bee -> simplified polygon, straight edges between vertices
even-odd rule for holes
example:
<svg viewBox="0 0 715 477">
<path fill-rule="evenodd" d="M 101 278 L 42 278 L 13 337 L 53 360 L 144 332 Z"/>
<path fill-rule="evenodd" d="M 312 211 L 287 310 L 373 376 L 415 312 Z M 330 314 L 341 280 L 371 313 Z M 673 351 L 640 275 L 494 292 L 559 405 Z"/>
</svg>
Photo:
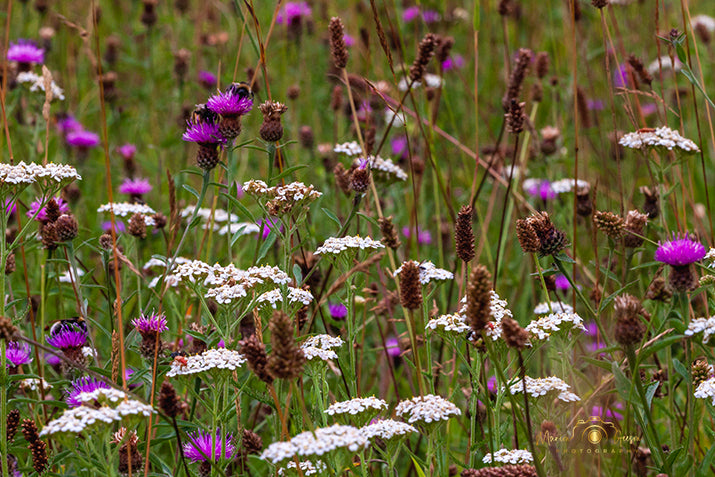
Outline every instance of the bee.
<svg viewBox="0 0 715 477">
<path fill-rule="evenodd" d="M 182 351 L 177 352 L 171 353 L 171 357 L 173 358 L 173 363 L 171 364 L 177 364 L 182 367 L 186 367 L 188 364 L 186 353 Z"/>
<path fill-rule="evenodd" d="M 239 82 L 237 83 L 233 83 L 227 88 L 226 92 L 229 93 L 229 92 L 233 95 L 237 95 L 240 99 L 249 98 L 253 99 L 253 93 L 251 89 L 249 84 L 245 82 Z"/>
<path fill-rule="evenodd" d="M 64 326 L 78 326 L 82 332 L 86 333 L 88 332 L 87 325 L 83 317 L 74 317 L 70 319 L 65 319 L 59 320 L 53 323 L 50 328 L 49 332 L 50 336 L 55 335 Z"/>
</svg>

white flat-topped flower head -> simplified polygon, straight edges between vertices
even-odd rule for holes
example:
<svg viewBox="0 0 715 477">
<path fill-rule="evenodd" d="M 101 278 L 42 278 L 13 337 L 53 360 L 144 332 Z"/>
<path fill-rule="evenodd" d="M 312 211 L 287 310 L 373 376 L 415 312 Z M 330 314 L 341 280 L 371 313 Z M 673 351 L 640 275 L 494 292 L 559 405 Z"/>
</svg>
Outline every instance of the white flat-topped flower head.
<svg viewBox="0 0 715 477">
<path fill-rule="evenodd" d="M 514 450 L 500 449 L 493 454 L 489 453 L 485 455 L 482 461 L 486 464 L 495 463 L 518 465 L 519 464 L 527 464 L 533 462 L 533 455 L 527 450 L 516 449 Z"/>
<path fill-rule="evenodd" d="M 543 378 L 532 378 L 526 375 L 524 384 L 520 379 L 510 386 L 509 390 L 511 394 L 518 394 L 525 391 L 530 396 L 536 398 L 552 393 L 556 393 L 559 400 L 566 402 L 580 401 L 580 397 L 570 391 L 570 386 L 560 379 L 554 376 Z"/>
<path fill-rule="evenodd" d="M 448 420 L 452 416 L 460 416 L 462 411 L 449 401 L 439 396 L 429 394 L 424 396 L 418 396 L 408 400 L 404 400 L 399 403 L 396 408 L 396 414 L 406 420 L 410 424 L 421 424 L 425 425 L 433 424 Z"/>
</svg>

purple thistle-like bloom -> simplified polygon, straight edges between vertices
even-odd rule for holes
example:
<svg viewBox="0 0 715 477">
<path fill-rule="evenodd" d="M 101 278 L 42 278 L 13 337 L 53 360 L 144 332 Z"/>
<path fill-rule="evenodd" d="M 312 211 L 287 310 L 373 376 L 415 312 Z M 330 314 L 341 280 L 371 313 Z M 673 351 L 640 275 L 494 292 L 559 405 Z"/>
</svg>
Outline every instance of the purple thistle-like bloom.
<svg viewBox="0 0 715 477">
<path fill-rule="evenodd" d="M 40 64 L 44 63 L 44 49 L 40 48 L 32 41 L 23 39 L 19 39 L 17 43 L 11 43 L 7 53 L 7 61 L 15 61 L 19 63 L 33 63 Z"/>
<path fill-rule="evenodd" d="M 208 460 L 218 461 L 222 456 L 227 459 L 231 459 L 234 455 L 235 451 L 235 446 L 232 441 L 232 434 L 223 434 L 218 429 L 215 436 L 209 432 L 197 431 L 198 432 L 188 434 L 188 441 L 183 445 L 184 455 L 193 462 L 204 462 Z"/>
<path fill-rule="evenodd" d="M 276 23 L 289 25 L 298 22 L 304 17 L 309 18 L 312 14 L 312 10 L 306 2 L 287 2 L 279 12 L 276 18 Z"/>
<path fill-rule="evenodd" d="M 591 410 L 591 416 L 595 416 L 604 419 L 614 419 L 619 421 L 623 419 L 623 415 L 617 412 L 611 408 L 604 408 L 600 406 L 593 406 Z M 612 407 L 623 411 L 623 405 L 617 401 Z"/>
<path fill-rule="evenodd" d="M 408 151 L 409 153 L 407 137 L 405 136 L 399 136 L 391 139 L 391 145 L 392 155 L 405 159 L 408 157 Z"/>
<path fill-rule="evenodd" d="M 465 61 L 462 55 L 457 54 L 452 56 L 451 56 L 446 59 L 442 62 L 442 70 L 447 71 L 453 69 L 460 69 L 465 66 Z"/>
<path fill-rule="evenodd" d="M 51 336 L 47 337 L 47 342 L 49 345 L 59 349 L 80 348 L 86 344 L 88 336 L 86 331 L 80 326 L 74 323 L 66 323 L 59 326 Z"/>
<path fill-rule="evenodd" d="M 558 290 L 565 291 L 571 288 L 571 285 L 566 276 L 561 274 L 557 274 L 555 278 L 555 285 Z"/>
<path fill-rule="evenodd" d="M 87 149 L 95 147 L 100 144 L 100 140 L 99 135 L 90 131 L 79 129 L 80 130 L 75 130 L 68 133 L 65 138 L 68 145 L 82 149 Z"/>
<path fill-rule="evenodd" d="M 78 121 L 70 114 L 68 114 L 63 117 L 57 121 L 57 127 L 60 133 L 64 136 L 72 132 L 82 130 L 83 128 L 82 124 Z"/>
<path fill-rule="evenodd" d="M 71 388 L 68 392 L 68 395 L 66 399 L 67 404 L 71 407 L 78 407 L 82 405 L 81 401 L 76 398 L 82 393 L 87 393 L 95 391 L 98 389 L 111 389 L 110 385 L 104 382 L 88 376 L 84 376 L 74 380 L 71 384 Z"/>
<path fill-rule="evenodd" d="M 30 208 L 26 214 L 30 219 L 34 216 L 36 221 L 43 222 L 47 221 L 46 206 L 40 209 L 41 204 L 41 200 L 36 200 L 31 203 Z M 59 208 L 60 214 L 65 214 L 69 212 L 69 207 L 63 199 L 59 197 L 54 197 L 54 199 L 57 204 Z"/>
<path fill-rule="evenodd" d="M 441 15 L 437 12 L 433 10 L 425 10 L 422 15 L 423 21 L 427 24 L 436 22 L 440 20 L 441 19 Z"/>
<path fill-rule="evenodd" d="M 403 21 L 407 23 L 411 22 L 419 16 L 420 12 L 420 8 L 417 6 L 411 6 L 413 7 L 409 7 L 403 11 L 403 13 L 402 17 Z"/>
<path fill-rule="evenodd" d="M 148 316 L 144 315 L 133 320 L 132 324 L 140 334 L 151 333 L 159 333 L 168 330 L 167 321 L 165 315 L 161 314 L 153 314 Z"/>
<path fill-rule="evenodd" d="M 15 214 L 17 210 L 16 202 L 9 198 L 8 197 L 5 201 L 5 207 L 6 215 L 10 216 L 11 215 Z"/>
<path fill-rule="evenodd" d="M 126 178 L 120 186 L 119 191 L 121 193 L 130 195 L 135 196 L 140 196 L 149 192 L 153 189 L 148 179 L 141 179 L 143 178 L 134 179 Z"/>
<path fill-rule="evenodd" d="M 648 103 L 646 104 L 642 104 L 641 107 L 641 113 L 645 116 L 649 116 L 657 112 L 657 105 L 654 103 Z"/>
<path fill-rule="evenodd" d="M 7 344 L 6 352 L 7 366 L 10 367 L 11 365 L 15 367 L 28 363 L 32 361 L 30 345 L 24 342 L 20 343 L 15 341 L 12 341 Z"/>
<path fill-rule="evenodd" d="M 233 84 L 227 88 L 225 92 L 210 97 L 207 101 L 207 107 L 214 112 L 223 116 L 241 116 L 251 111 L 253 104 L 252 98 L 239 85 Z"/>
<path fill-rule="evenodd" d="M 628 87 L 630 82 L 629 73 L 628 69 L 626 64 L 620 64 L 614 73 L 613 84 L 615 88 L 619 88 Z"/>
<path fill-rule="evenodd" d="M 120 233 L 122 233 L 126 231 L 126 226 L 123 221 L 117 220 L 115 222 L 115 232 Z M 106 232 L 110 232 L 112 228 L 112 224 L 111 221 L 104 221 L 106 222 L 102 222 L 101 226 L 103 231 Z"/>
<path fill-rule="evenodd" d="M 343 39 L 347 47 L 351 47 L 355 45 L 355 39 L 351 36 L 349 34 L 345 33 L 343 36 Z"/>
<path fill-rule="evenodd" d="M 60 365 L 62 361 L 60 357 L 55 354 L 50 353 L 46 353 L 45 356 L 46 363 L 51 366 L 58 366 Z"/>
<path fill-rule="evenodd" d="M 587 109 L 590 110 L 596 111 L 600 111 L 604 109 L 604 105 L 603 101 L 597 99 L 595 100 L 588 100 L 587 103 Z"/>
<path fill-rule="evenodd" d="M 280 230 L 283 231 L 283 227 L 277 219 L 270 218 L 266 219 L 258 220 L 257 225 L 262 228 L 262 238 L 265 239 L 269 236 L 271 231 L 273 227 L 280 226 Z"/>
<path fill-rule="evenodd" d="M 332 318 L 340 320 L 346 318 L 348 310 L 346 306 L 340 303 L 329 303 L 328 306 L 329 312 Z"/>
<path fill-rule="evenodd" d="M 673 239 L 665 242 L 660 242 L 654 256 L 655 260 L 676 267 L 688 265 L 702 259 L 707 253 L 704 245 L 687 237 L 687 235 L 677 235 L 673 234 Z"/>
<path fill-rule="evenodd" d="M 217 77 L 212 73 L 208 71 L 202 70 L 198 74 L 198 82 L 204 87 L 208 89 L 214 88 L 217 83 Z"/>
<path fill-rule="evenodd" d="M 395 358 L 399 357 L 402 352 L 399 346 L 399 340 L 394 337 L 390 337 L 385 340 L 385 345 L 387 353 L 390 357 Z"/>
<path fill-rule="evenodd" d="M 135 155 L 137 150 L 136 146 L 130 143 L 127 143 L 123 145 L 116 148 L 117 151 L 122 158 L 129 160 L 133 159 Z"/>
<path fill-rule="evenodd" d="M 419 227 L 417 229 L 417 240 L 418 244 L 423 245 L 428 245 L 432 243 L 432 239 L 431 234 L 428 230 L 424 230 Z M 406 238 L 410 238 L 411 234 L 411 227 L 405 226 L 401 229 L 403 234 Z"/>
<path fill-rule="evenodd" d="M 544 201 L 553 199 L 557 196 L 556 192 L 552 189 L 550 182 L 547 180 L 543 180 L 536 184 L 533 185 L 525 191 L 534 197 L 537 197 Z"/>
<path fill-rule="evenodd" d="M 211 122 L 203 122 L 197 123 L 187 122 L 188 127 L 186 131 L 183 133 L 182 138 L 184 141 L 195 142 L 201 145 L 213 145 L 224 144 L 228 141 L 219 133 L 219 124 Z"/>
</svg>

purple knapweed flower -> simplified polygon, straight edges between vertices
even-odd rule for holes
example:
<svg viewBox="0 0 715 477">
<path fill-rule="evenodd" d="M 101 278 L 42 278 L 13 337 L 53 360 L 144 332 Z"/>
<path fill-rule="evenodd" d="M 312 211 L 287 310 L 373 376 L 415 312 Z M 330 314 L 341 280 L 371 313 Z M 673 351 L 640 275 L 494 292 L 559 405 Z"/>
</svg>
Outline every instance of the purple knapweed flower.
<svg viewBox="0 0 715 477">
<path fill-rule="evenodd" d="M 24 342 L 23 343 L 12 341 L 7 343 L 6 353 L 7 367 L 11 366 L 16 367 L 28 363 L 32 361 L 30 346 Z"/>
<path fill-rule="evenodd" d="M 206 107 L 201 107 L 196 110 L 192 116 L 191 120 L 187 121 L 187 128 L 182 137 L 183 141 L 194 142 L 207 147 L 222 145 L 228 141 L 219 133 L 219 117 L 217 113 Z"/>
<path fill-rule="evenodd" d="M 140 196 L 149 192 L 153 189 L 148 179 L 144 179 L 140 178 L 134 179 L 126 178 L 120 186 L 118 192 L 132 196 Z"/>
<path fill-rule="evenodd" d="M 597 100 L 588 100 L 587 103 L 587 109 L 589 110 L 596 111 L 600 111 L 604 109 L 604 104 L 602 100 L 595 99 Z"/>
<path fill-rule="evenodd" d="M 126 226 L 123 221 L 117 220 L 115 222 L 115 232 L 118 233 L 122 233 L 126 231 Z M 103 231 L 106 232 L 110 232 L 112 228 L 112 225 L 111 221 L 104 221 L 106 222 L 102 222 L 101 226 Z"/>
<path fill-rule="evenodd" d="M 613 86 L 616 88 L 621 88 L 628 87 L 630 83 L 630 76 L 627 65 L 625 63 L 621 63 L 613 74 Z"/>
<path fill-rule="evenodd" d="M 263 219 L 257 221 L 257 225 L 262 228 L 262 238 L 265 239 L 269 236 L 271 231 L 273 227 L 280 226 L 279 230 L 282 231 L 284 227 L 281 225 L 279 220 L 271 218 Z"/>
<path fill-rule="evenodd" d="M 447 71 L 454 69 L 461 69 L 465 64 L 464 56 L 457 54 L 450 56 L 442 62 L 442 70 Z"/>
<path fill-rule="evenodd" d="M 139 333 L 143 335 L 147 333 L 159 333 L 168 330 L 167 321 L 165 315 L 161 314 L 156 314 L 146 315 L 142 314 L 139 318 L 135 318 L 132 322 L 132 324 Z"/>
<path fill-rule="evenodd" d="M 423 245 L 428 245 L 432 243 L 432 239 L 431 234 L 428 230 L 424 230 L 419 227 L 417 229 L 417 240 L 418 244 Z M 406 226 L 401 229 L 403 234 L 406 238 L 410 238 L 412 230 L 409 226 Z"/>
<path fill-rule="evenodd" d="M 57 128 L 60 133 L 61 134 L 66 137 L 69 133 L 82 130 L 83 128 L 82 124 L 76 120 L 74 116 L 70 114 L 67 114 L 57 120 Z"/>
<path fill-rule="evenodd" d="M 568 279 L 565 275 L 559 274 L 555 276 L 555 285 L 558 290 L 565 291 L 570 289 L 571 285 Z"/>
<path fill-rule="evenodd" d="M 194 462 L 204 462 L 210 460 L 217 462 L 222 456 L 226 459 L 230 459 L 234 456 L 235 450 L 235 446 L 232 441 L 232 434 L 224 434 L 218 429 L 215 435 L 208 432 L 199 431 L 188 434 L 188 442 L 184 443 L 183 448 L 185 457 Z"/>
<path fill-rule="evenodd" d="M 46 353 L 45 356 L 45 360 L 47 364 L 54 367 L 55 366 L 59 366 L 62 362 L 61 358 L 57 355 L 52 353 Z"/>
<path fill-rule="evenodd" d="M 343 39 L 347 47 L 351 47 L 355 45 L 355 39 L 351 36 L 349 34 L 345 33 L 343 36 Z"/>
<path fill-rule="evenodd" d="M 35 43 L 30 40 L 23 39 L 19 39 L 17 43 L 10 43 L 7 53 L 7 61 L 15 61 L 21 64 L 28 64 L 32 63 L 36 64 L 40 64 L 44 63 L 44 49 L 38 47 Z"/>
<path fill-rule="evenodd" d="M 409 7 L 403 11 L 402 18 L 404 22 L 409 23 L 416 19 L 419 16 L 420 12 L 420 8 L 417 6 L 411 6 L 413 7 Z"/>
<path fill-rule="evenodd" d="M 312 14 L 312 10 L 306 2 L 287 2 L 279 12 L 276 17 L 276 23 L 290 25 L 300 22 L 304 18 L 308 19 Z"/>
<path fill-rule="evenodd" d="M 217 82 L 217 77 L 212 73 L 208 71 L 202 70 L 198 72 L 198 81 L 200 85 L 207 89 L 212 89 L 216 86 Z"/>
<path fill-rule="evenodd" d="M 403 158 L 407 158 L 409 153 L 407 137 L 405 136 L 397 136 L 391 140 L 391 150 L 393 156 Z"/>
<path fill-rule="evenodd" d="M 238 83 L 234 83 L 226 88 L 225 92 L 211 96 L 207 101 L 206 105 L 212 111 L 222 116 L 241 116 L 251 111 L 253 104 L 252 97 L 250 91 L 245 84 Z"/>
<path fill-rule="evenodd" d="M 689 238 L 687 234 L 681 235 L 673 234 L 673 239 L 665 242 L 659 242 L 659 246 L 655 253 L 654 260 L 676 267 L 680 267 L 688 265 L 701 260 L 707 253 L 705 246 L 698 242 Z"/>
<path fill-rule="evenodd" d="M 5 214 L 9 216 L 15 214 L 17 210 L 16 202 L 13 200 L 9 198 L 8 197 L 5 201 Z"/>
<path fill-rule="evenodd" d="M 422 17 L 423 21 L 427 24 L 434 23 L 440 20 L 441 20 L 441 15 L 437 12 L 433 10 L 427 10 L 422 13 Z"/>
<path fill-rule="evenodd" d="M 83 393 L 89 393 L 101 389 L 111 389 L 110 385 L 104 382 L 88 376 L 84 376 L 74 380 L 71 384 L 71 388 L 68 392 L 66 403 L 71 407 L 80 407 L 83 403 L 78 398 L 79 395 Z"/>
<path fill-rule="evenodd" d="M 544 201 L 553 199 L 557 196 L 556 192 L 552 188 L 550 182 L 547 180 L 543 180 L 535 183 L 526 189 L 526 192 L 533 197 L 536 197 Z"/>
<path fill-rule="evenodd" d="M 340 303 L 329 303 L 328 306 L 329 312 L 332 318 L 338 320 L 346 319 L 348 311 L 346 306 Z"/>
<path fill-rule="evenodd" d="M 399 346 L 399 340 L 394 337 L 390 337 L 385 340 L 385 347 L 388 355 L 393 358 L 396 358 L 400 356 L 402 352 Z"/>
<path fill-rule="evenodd" d="M 42 222 L 46 222 L 48 219 L 46 212 L 46 205 L 41 208 L 40 207 L 42 203 L 41 200 L 36 200 L 31 203 L 30 208 L 26 214 L 30 218 L 34 217 L 36 221 Z M 69 212 L 69 207 L 63 199 L 59 197 L 54 197 L 54 199 L 57 204 L 59 208 L 60 214 L 65 214 Z"/>
<path fill-rule="evenodd" d="M 487 383 L 487 390 L 491 393 L 496 394 L 497 390 L 497 383 L 496 376 L 493 375 L 488 378 Z"/>
<path fill-rule="evenodd" d="M 646 117 L 656 113 L 657 111 L 657 105 L 654 103 L 647 103 L 641 105 L 641 113 L 642 113 L 644 117 Z"/>
<path fill-rule="evenodd" d="M 51 346 L 63 350 L 73 348 L 80 348 L 87 343 L 88 335 L 86 329 L 75 323 L 63 323 L 58 326 L 47 339 L 47 343 Z"/>
<path fill-rule="evenodd" d="M 127 143 L 123 145 L 116 148 L 117 151 L 122 158 L 126 160 L 130 160 L 133 159 L 136 153 L 137 149 L 135 145 L 130 143 Z"/>
<path fill-rule="evenodd" d="M 98 146 L 100 143 L 100 139 L 98 134 L 81 129 L 71 131 L 66 135 L 65 139 L 68 145 L 84 150 Z"/>
<path fill-rule="evenodd" d="M 600 406 L 593 406 L 591 410 L 591 416 L 593 416 L 608 420 L 609 419 L 622 420 L 624 416 L 613 409 L 615 408 L 623 411 L 623 406 L 620 402 L 616 402 L 610 407 L 605 408 Z"/>
</svg>

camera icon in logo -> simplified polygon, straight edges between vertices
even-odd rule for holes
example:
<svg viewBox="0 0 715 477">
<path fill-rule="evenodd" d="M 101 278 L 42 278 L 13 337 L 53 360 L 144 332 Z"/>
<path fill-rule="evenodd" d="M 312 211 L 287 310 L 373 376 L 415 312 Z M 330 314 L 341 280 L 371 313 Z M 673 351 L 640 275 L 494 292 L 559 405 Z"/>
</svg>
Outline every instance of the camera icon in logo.
<svg viewBox="0 0 715 477">
<path fill-rule="evenodd" d="M 600 444 L 603 440 L 607 440 L 615 436 L 618 432 L 618 430 L 612 422 L 605 422 L 600 418 L 596 416 L 592 416 L 587 420 L 579 420 L 573 429 L 573 436 L 579 439 L 583 443 L 593 446 Z"/>
</svg>

